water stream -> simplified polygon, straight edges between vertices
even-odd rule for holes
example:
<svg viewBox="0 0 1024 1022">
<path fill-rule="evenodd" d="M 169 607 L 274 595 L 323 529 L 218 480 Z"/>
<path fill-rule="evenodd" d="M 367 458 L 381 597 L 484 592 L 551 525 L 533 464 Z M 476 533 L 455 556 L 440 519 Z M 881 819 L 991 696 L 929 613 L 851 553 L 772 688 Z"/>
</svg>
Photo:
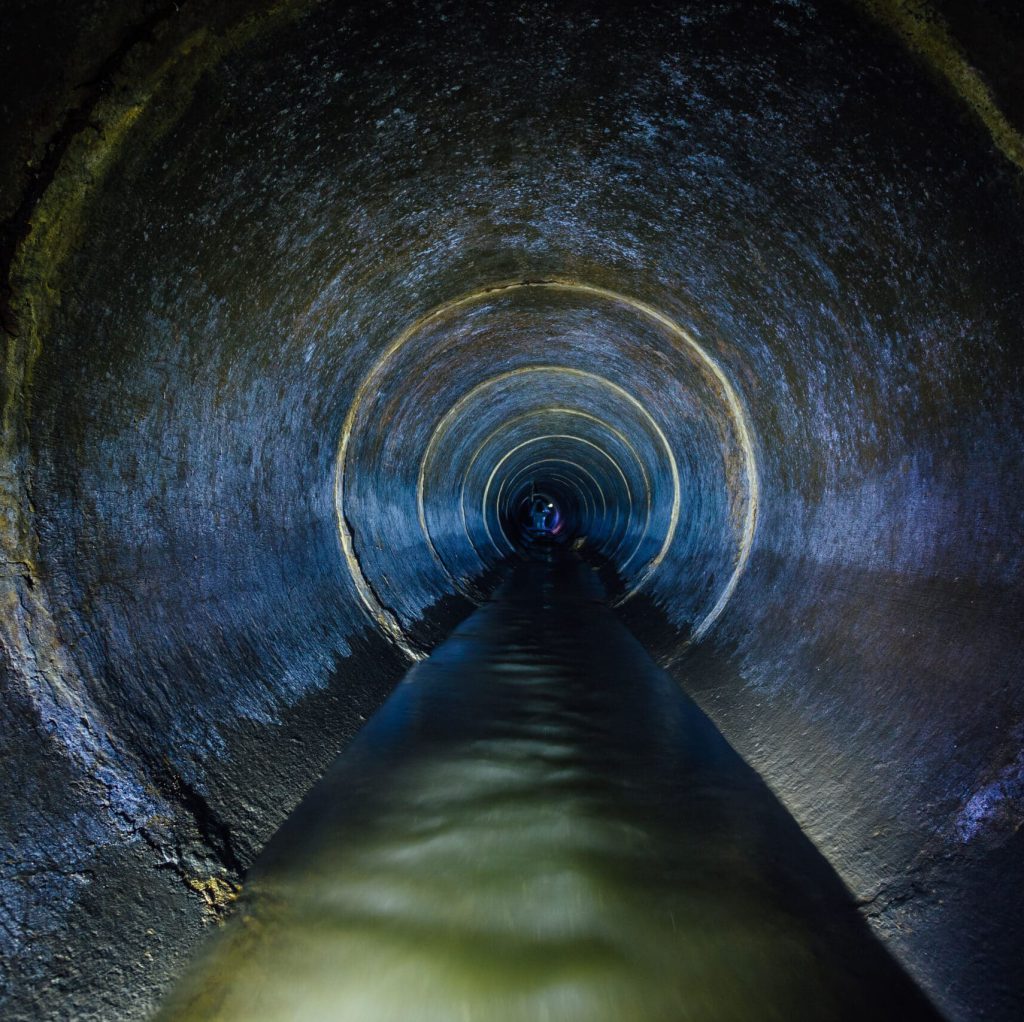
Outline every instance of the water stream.
<svg viewBox="0 0 1024 1022">
<path fill-rule="evenodd" d="M 935 1018 L 926 1001 L 874 939 L 836 876 L 758 778 L 608 609 L 594 571 L 572 555 L 553 553 L 514 566 L 494 597 L 409 675 L 275 837 L 249 878 L 238 913 L 205 947 L 158 1017 L 168 1020 L 404 1022 L 643 1022 Z"/>
</svg>

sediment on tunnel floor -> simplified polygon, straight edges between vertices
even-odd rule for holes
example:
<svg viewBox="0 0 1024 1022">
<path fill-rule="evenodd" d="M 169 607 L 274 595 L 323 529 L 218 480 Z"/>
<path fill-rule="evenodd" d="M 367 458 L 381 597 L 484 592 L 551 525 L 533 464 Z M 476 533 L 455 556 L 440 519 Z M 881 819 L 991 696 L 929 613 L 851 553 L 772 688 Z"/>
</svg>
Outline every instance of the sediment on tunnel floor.
<svg viewBox="0 0 1024 1022">
<path fill-rule="evenodd" d="M 875 931 L 950 1018 L 1016 1020 L 1024 1003 L 1024 208 L 1011 118 L 992 105 L 1013 82 L 969 39 L 970 60 L 957 50 L 956 25 L 1003 24 L 990 58 L 1013 49 L 999 3 L 145 3 L 18 5 L 0 65 L 17 138 L 0 148 L 0 740 L 11 778 L 0 815 L 0 1011 L 10 1018 L 142 1018 L 206 924 L 222 916 L 235 896 L 238 873 L 413 659 L 422 657 L 482 598 L 504 542 L 511 495 L 528 482 L 559 488 L 588 542 L 622 574 L 624 618 L 764 779 L 846 883 Z"/>
</svg>

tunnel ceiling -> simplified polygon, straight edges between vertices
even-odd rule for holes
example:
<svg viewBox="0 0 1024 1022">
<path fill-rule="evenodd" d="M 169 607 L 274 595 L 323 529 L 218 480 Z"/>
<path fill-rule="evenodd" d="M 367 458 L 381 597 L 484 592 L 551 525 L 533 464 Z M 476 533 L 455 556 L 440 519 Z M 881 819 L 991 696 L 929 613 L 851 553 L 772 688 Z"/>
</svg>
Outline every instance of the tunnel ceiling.
<svg viewBox="0 0 1024 1022">
<path fill-rule="evenodd" d="M 143 1014 L 203 925 L 227 907 L 253 854 L 400 676 L 484 596 L 515 540 L 522 500 L 535 488 L 556 499 L 588 554 L 616 575 L 621 612 L 774 790 L 850 886 L 882 938 L 951 1017 L 1013 1018 L 1020 996 L 1024 696 L 1021 691 L 1022 169 L 1011 76 L 992 33 L 967 32 L 953 3 L 922 20 L 903 5 L 766 2 L 682 5 L 230 4 L 76 8 L 52 38 L 25 6 L 24 79 L 8 107 L 23 118 L 6 203 L 3 673 L 13 787 L 2 900 L 12 1018 L 107 1010 L 110 955 L 126 962 L 120 1017 Z M 1020 26 L 995 5 L 981 5 L 991 26 Z M 987 78 L 959 40 L 989 55 Z M 31 48 L 50 55 L 33 78 Z"/>
</svg>

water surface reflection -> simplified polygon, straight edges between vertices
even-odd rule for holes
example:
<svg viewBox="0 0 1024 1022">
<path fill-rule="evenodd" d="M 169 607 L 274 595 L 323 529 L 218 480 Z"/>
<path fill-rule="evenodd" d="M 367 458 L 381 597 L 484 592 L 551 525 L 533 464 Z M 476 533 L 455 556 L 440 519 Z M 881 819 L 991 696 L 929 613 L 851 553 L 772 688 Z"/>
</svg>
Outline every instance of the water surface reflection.
<svg viewBox="0 0 1024 1022">
<path fill-rule="evenodd" d="M 429 660 L 417 666 L 279 833 L 253 872 L 239 914 L 213 939 L 159 1016 L 164 1020 L 407 1022 L 585 1022 L 933 1018 L 930 1008 L 869 934 L 838 880 L 757 778 L 607 609 L 593 571 L 568 554 L 518 565 L 492 601 L 464 623 Z"/>
</svg>

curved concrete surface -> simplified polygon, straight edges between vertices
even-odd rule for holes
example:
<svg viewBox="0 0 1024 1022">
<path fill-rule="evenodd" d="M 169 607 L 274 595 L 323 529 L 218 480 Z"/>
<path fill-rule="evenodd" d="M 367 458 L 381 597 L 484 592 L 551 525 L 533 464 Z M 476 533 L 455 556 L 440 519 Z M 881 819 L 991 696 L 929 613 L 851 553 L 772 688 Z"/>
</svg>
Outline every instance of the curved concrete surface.
<svg viewBox="0 0 1024 1022">
<path fill-rule="evenodd" d="M 0 656 L 5 771 L 0 907 L 5 1018 L 143 1018 L 208 924 L 229 910 L 247 865 L 399 678 L 486 595 L 503 550 L 501 530 L 532 483 L 571 503 L 590 550 L 621 575 L 621 614 L 783 803 L 842 879 L 885 944 L 950 1018 L 1020 1016 L 1024 789 L 1021 600 L 1024 213 L 1014 63 L 1024 31 L 1010 4 L 809 3 L 491 4 L 145 3 L 17 4 L 4 41 L 11 142 L 0 155 L 4 447 Z"/>
</svg>

